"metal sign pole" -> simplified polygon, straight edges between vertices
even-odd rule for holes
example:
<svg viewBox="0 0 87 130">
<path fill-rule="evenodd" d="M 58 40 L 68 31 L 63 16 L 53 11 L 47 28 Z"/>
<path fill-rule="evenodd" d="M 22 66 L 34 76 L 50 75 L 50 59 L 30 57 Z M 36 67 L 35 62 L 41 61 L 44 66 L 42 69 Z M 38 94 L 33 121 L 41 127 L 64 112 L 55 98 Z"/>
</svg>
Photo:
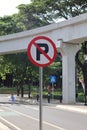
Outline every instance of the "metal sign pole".
<svg viewBox="0 0 87 130">
<path fill-rule="evenodd" d="M 42 130 L 42 101 L 43 97 L 42 99 L 43 86 L 43 67 L 39 67 L 39 78 L 40 90 L 40 97 L 39 110 L 39 130 Z"/>
<path fill-rule="evenodd" d="M 52 99 L 54 99 L 54 83 L 52 81 Z"/>
<path fill-rule="evenodd" d="M 40 101 L 39 106 L 39 113 L 40 111 L 39 116 L 40 120 L 39 123 L 40 127 L 39 130 L 42 130 L 42 98 L 43 82 L 43 67 L 45 67 L 49 65 L 55 60 L 57 52 L 55 44 L 52 40 L 47 37 L 43 36 L 38 36 L 34 38 L 30 41 L 30 42 L 28 46 L 27 54 L 29 59 L 31 62 L 32 63 L 35 65 L 40 67 L 39 70 L 39 84 L 40 88 L 39 97 Z M 44 56 L 44 60 L 43 58 Z"/>
</svg>

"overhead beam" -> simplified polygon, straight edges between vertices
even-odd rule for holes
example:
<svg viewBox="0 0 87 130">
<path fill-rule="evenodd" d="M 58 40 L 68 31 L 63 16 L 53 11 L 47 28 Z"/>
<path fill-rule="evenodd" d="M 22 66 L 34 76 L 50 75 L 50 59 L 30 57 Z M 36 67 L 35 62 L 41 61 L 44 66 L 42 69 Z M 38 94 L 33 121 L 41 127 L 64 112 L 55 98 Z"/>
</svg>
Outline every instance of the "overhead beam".
<svg viewBox="0 0 87 130">
<path fill-rule="evenodd" d="M 0 36 L 0 54 L 13 53 L 24 51 L 26 51 L 28 45 L 31 40 L 32 39 L 37 36 L 43 35 L 48 37 L 52 39 L 55 43 L 57 48 L 58 44 L 58 39 L 62 39 L 64 43 L 65 42 L 71 43 L 75 44 L 83 42 L 87 40 L 87 13 L 80 15 L 76 17 L 72 18 L 68 20 L 62 21 L 64 22 L 57 23 L 42 27 L 31 30 L 18 33 L 8 35 L 4 36 Z"/>
</svg>

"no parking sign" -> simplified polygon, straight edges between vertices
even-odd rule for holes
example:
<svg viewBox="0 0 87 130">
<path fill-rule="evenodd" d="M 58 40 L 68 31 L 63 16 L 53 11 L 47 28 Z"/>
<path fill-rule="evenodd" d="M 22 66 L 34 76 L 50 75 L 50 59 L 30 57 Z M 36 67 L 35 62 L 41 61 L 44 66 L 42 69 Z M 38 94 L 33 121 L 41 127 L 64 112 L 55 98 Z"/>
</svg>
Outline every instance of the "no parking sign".
<svg viewBox="0 0 87 130">
<path fill-rule="evenodd" d="M 56 57 L 57 51 L 56 52 L 56 47 L 53 41 L 47 37 L 43 36 L 39 36 L 37 37 L 36 37 L 32 40 L 31 41 L 28 46 L 27 52 L 29 60 L 35 65 L 40 67 L 40 72 L 39 70 L 40 76 L 39 75 L 40 79 L 39 77 L 40 80 L 40 84 L 39 82 L 40 86 L 40 114 L 39 114 L 40 116 L 39 129 L 42 130 L 42 96 L 43 80 L 43 67 L 45 67 L 49 65 L 53 62 Z"/>
<path fill-rule="evenodd" d="M 32 40 L 31 41 L 28 46 L 28 48 L 27 52 L 29 60 L 35 65 L 37 66 L 44 67 L 48 66 L 49 65 L 55 60 L 56 56 L 57 53 L 55 44 L 54 43 L 50 38 L 43 36 L 40 36 L 36 37 Z"/>
</svg>

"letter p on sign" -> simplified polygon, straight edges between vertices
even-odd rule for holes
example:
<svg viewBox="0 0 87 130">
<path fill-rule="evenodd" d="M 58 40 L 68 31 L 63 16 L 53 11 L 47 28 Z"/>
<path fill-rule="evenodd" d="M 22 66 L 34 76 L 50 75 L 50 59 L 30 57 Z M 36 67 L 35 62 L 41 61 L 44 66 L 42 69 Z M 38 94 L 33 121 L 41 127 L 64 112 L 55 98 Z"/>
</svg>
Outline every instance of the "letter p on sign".
<svg viewBox="0 0 87 130">
<path fill-rule="evenodd" d="M 48 66 L 49 65 L 55 60 L 57 52 L 56 49 L 56 47 L 53 41 L 47 37 L 43 36 L 40 36 L 36 37 L 32 40 L 31 41 L 28 46 L 28 48 L 27 52 L 29 60 L 35 65 L 37 66 L 44 67 Z"/>
</svg>

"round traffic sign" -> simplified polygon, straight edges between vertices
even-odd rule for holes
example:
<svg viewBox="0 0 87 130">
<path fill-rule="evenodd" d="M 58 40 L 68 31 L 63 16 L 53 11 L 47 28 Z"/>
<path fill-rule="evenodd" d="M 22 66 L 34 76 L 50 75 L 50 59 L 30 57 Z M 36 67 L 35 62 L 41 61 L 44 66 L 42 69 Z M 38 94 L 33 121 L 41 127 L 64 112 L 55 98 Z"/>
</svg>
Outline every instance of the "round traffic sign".
<svg viewBox="0 0 87 130">
<path fill-rule="evenodd" d="M 56 56 L 57 53 L 55 44 L 54 43 L 50 38 L 43 36 L 38 36 L 33 39 L 31 41 L 28 46 L 27 52 L 29 60 L 35 65 L 37 66 L 44 67 L 48 66 L 49 65 L 55 60 Z"/>
</svg>

